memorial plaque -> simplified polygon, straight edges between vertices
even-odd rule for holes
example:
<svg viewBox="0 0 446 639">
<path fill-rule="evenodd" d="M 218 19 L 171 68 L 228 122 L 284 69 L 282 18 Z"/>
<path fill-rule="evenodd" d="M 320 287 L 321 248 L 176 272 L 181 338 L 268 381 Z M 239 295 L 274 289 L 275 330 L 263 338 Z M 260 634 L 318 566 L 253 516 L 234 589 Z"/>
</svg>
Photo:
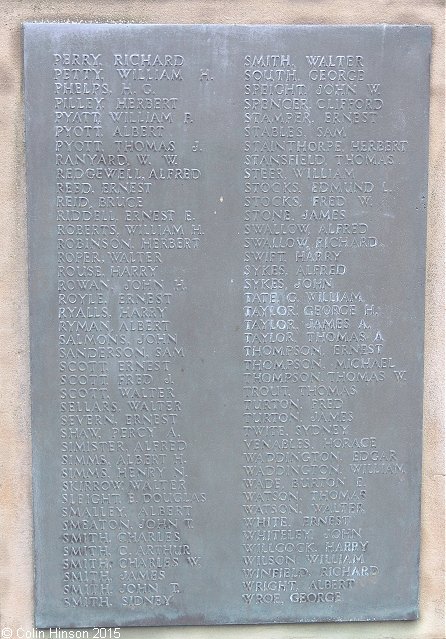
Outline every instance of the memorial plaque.
<svg viewBox="0 0 446 639">
<path fill-rule="evenodd" d="M 36 625 L 48 627 L 261 623 L 411 619 L 417 618 L 422 404 L 423 334 L 430 28 L 425 26 L 277 26 L 58 24 L 25 24 L 26 137 L 29 233 Z"/>
</svg>

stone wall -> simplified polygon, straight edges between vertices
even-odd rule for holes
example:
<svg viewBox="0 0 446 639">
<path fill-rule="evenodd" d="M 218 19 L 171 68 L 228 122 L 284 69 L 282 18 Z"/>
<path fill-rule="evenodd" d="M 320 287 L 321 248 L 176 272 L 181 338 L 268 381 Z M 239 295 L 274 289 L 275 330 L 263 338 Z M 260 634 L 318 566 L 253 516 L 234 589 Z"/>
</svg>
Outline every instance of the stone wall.
<svg viewBox="0 0 446 639">
<path fill-rule="evenodd" d="M 445 639 L 444 612 L 444 449 L 443 426 L 443 343 L 444 133 L 444 1 L 439 0 L 268 0 L 6 0 L 0 10 L 0 145 L 3 159 L 0 172 L 0 477 L 0 624 L 3 639 L 20 636 L 19 629 L 31 631 L 33 623 L 33 586 L 28 312 L 27 295 L 27 261 L 21 23 L 27 21 L 143 22 L 152 23 L 331 23 L 346 24 L 393 23 L 434 25 L 431 79 L 430 158 L 426 300 L 425 401 L 422 505 L 421 616 L 417 622 L 397 622 L 196 628 L 125 629 L 120 635 L 126 639 L 311 639 L 358 639 Z"/>
</svg>

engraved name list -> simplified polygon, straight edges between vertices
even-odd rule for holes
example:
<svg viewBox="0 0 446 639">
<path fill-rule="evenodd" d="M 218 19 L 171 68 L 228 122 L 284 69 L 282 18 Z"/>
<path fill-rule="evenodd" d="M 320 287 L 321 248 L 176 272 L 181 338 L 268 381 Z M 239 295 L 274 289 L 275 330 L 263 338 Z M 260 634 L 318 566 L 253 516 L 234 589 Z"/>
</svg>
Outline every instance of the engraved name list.
<svg viewBox="0 0 446 639">
<path fill-rule="evenodd" d="M 429 27 L 365 27 L 31 24 L 25 24 L 25 49 L 36 591 L 36 625 L 47 626 L 212 624 L 397 619 L 417 618 L 419 509 L 421 451 L 424 254 L 426 212 Z"/>
</svg>

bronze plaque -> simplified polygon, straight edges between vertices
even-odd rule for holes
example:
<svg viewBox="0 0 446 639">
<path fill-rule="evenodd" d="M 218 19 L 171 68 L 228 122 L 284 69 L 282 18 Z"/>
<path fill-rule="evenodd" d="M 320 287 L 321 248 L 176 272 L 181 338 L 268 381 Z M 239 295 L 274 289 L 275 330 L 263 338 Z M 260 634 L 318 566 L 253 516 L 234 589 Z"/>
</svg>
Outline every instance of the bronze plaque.
<svg viewBox="0 0 446 639">
<path fill-rule="evenodd" d="M 40 627 L 224 624 L 411 619 L 417 618 L 422 405 L 423 337 L 430 31 L 428 26 L 276 26 L 64 24 L 25 24 L 25 66 L 32 389 L 36 623 Z"/>
</svg>

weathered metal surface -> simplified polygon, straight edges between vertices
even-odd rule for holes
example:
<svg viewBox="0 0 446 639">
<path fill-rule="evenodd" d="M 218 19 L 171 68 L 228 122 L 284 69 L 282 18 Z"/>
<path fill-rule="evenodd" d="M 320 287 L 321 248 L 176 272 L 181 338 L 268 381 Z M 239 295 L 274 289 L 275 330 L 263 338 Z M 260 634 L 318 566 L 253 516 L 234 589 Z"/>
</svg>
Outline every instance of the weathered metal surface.
<svg viewBox="0 0 446 639">
<path fill-rule="evenodd" d="M 281 26 L 25 24 L 25 47 L 36 592 L 37 626 L 213 624 L 402 619 L 417 617 L 422 400 L 423 303 L 427 165 L 429 28 L 412 26 Z"/>
</svg>

